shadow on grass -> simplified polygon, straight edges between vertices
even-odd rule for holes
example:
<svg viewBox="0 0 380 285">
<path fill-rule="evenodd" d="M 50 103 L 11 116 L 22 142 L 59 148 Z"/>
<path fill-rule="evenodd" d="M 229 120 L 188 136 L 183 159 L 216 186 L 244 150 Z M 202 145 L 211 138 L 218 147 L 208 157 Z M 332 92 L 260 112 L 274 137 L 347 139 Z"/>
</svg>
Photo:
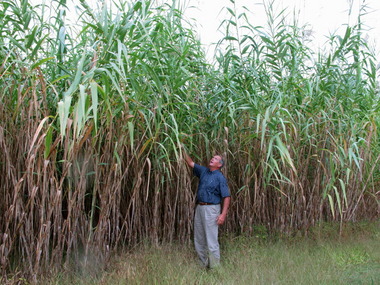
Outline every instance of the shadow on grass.
<svg viewBox="0 0 380 285">
<path fill-rule="evenodd" d="M 351 265 L 342 272 L 342 281 L 347 283 L 345 284 L 367 284 L 365 285 L 372 284 L 380 284 L 380 263 L 370 263 L 366 264 L 356 265 Z"/>
</svg>

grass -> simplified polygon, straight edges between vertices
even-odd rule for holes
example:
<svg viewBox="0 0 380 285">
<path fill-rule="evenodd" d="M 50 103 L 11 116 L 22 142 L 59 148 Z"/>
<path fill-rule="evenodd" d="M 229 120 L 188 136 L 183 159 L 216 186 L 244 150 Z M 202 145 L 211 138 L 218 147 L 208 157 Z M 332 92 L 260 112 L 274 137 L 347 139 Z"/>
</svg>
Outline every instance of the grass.
<svg viewBox="0 0 380 285">
<path fill-rule="evenodd" d="M 61 274 L 47 280 L 45 284 L 155 284 L 380 284 L 380 250 L 378 246 L 380 239 L 380 232 L 377 228 L 378 224 L 368 224 L 364 227 L 357 225 L 351 225 L 345 228 L 343 235 L 339 236 L 335 227 L 324 226 L 316 229 L 307 238 L 299 236 L 291 238 L 264 236 L 245 237 L 239 236 L 235 237 L 223 235 L 221 240 L 222 264 L 217 270 L 205 270 L 199 266 L 192 245 L 166 244 L 157 247 L 145 244 L 130 252 L 121 253 L 111 261 L 105 270 L 95 272 L 91 269 Z"/>
</svg>

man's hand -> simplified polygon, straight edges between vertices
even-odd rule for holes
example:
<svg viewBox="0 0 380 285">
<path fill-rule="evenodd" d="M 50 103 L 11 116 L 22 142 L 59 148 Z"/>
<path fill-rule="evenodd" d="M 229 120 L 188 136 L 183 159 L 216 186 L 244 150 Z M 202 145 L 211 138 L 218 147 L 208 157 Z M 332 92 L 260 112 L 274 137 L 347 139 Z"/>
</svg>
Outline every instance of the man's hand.
<svg viewBox="0 0 380 285">
<path fill-rule="evenodd" d="M 222 214 L 218 216 L 217 221 L 217 225 L 219 226 L 223 224 L 224 224 L 226 217 L 227 216 Z"/>
<path fill-rule="evenodd" d="M 181 145 L 183 152 L 184 158 L 187 164 L 192 168 L 194 168 L 194 164 L 195 164 L 193 161 L 188 155 L 185 150 L 185 148 L 181 143 Z"/>
</svg>

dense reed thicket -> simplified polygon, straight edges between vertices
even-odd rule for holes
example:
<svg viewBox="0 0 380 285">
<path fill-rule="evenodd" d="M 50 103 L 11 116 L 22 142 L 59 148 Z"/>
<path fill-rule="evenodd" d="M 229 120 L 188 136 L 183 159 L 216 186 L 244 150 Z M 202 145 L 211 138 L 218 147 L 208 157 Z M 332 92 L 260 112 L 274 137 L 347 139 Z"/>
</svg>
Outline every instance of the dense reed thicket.
<svg viewBox="0 0 380 285">
<path fill-rule="evenodd" d="M 232 1 L 228 10 L 231 16 L 222 25 L 226 30 L 214 65 L 208 64 L 196 35 L 175 3 L 158 5 L 152 1 L 116 2 L 112 9 L 103 4 L 100 10 L 94 10 L 81 0 L 78 25 L 71 27 L 65 21 L 66 0 L 53 1 L 51 6 L 32 6 L 28 0 L 11 1 L 1 0 L 0 5 L 0 75 L 0 192 L 0 256 L 2 279 L 9 280 L 16 273 L 34 281 L 45 271 L 61 264 L 103 262 L 120 246 L 130 246 L 147 239 L 154 242 L 179 240 L 185 242 L 190 241 L 196 182 L 182 160 L 180 144 L 184 143 L 194 160 L 205 164 L 214 152 L 223 153 L 228 161 L 224 171 L 229 181 L 233 199 L 225 231 L 250 234 L 256 225 L 280 232 L 307 231 L 309 227 L 324 221 L 353 221 L 378 218 L 379 141 L 377 132 L 379 116 L 376 58 L 363 37 L 360 17 L 357 25 L 347 26 L 345 35 L 331 35 L 326 53 L 314 54 L 310 48 L 301 27 L 288 23 L 282 12 L 276 14 L 271 3 L 266 3 L 268 22 L 267 28 L 256 27 L 249 20 L 249 12 L 237 14 Z"/>
</svg>

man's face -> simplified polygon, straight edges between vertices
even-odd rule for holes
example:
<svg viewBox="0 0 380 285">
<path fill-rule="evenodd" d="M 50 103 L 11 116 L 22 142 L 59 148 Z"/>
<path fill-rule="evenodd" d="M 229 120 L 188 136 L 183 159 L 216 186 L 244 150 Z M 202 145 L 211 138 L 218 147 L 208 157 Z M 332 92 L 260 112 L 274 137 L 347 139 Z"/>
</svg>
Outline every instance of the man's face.
<svg viewBox="0 0 380 285">
<path fill-rule="evenodd" d="M 211 159 L 209 163 L 209 166 L 212 167 L 220 168 L 222 166 L 221 162 L 220 162 L 222 158 L 220 157 L 222 156 L 216 155 L 212 158 Z"/>
</svg>

